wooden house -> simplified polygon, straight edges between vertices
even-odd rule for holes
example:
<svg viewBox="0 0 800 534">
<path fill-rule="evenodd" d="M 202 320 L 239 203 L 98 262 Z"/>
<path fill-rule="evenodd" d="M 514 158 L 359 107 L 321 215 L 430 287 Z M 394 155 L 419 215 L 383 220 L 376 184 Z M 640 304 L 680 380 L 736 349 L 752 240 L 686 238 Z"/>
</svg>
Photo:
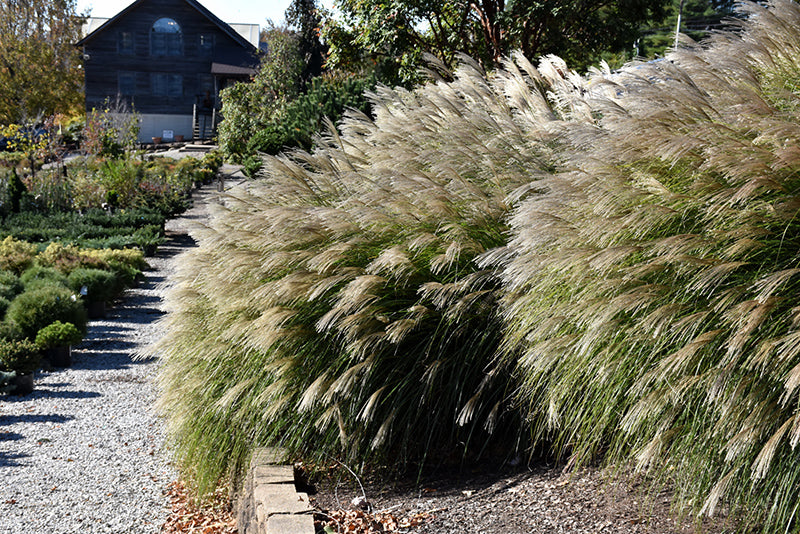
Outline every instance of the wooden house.
<svg viewBox="0 0 800 534">
<path fill-rule="evenodd" d="M 182 136 L 185 140 L 211 138 L 219 118 L 219 91 L 237 81 L 248 80 L 255 72 L 258 61 L 259 25 L 243 24 L 231 25 L 222 21 L 195 0 L 137 0 L 111 19 L 89 19 L 85 27 L 85 37 L 76 44 L 83 49 L 85 76 L 85 96 L 86 110 L 101 109 L 109 102 L 123 102 L 140 116 L 139 142 L 150 142 L 154 138 L 162 138 L 165 142 Z"/>
</svg>

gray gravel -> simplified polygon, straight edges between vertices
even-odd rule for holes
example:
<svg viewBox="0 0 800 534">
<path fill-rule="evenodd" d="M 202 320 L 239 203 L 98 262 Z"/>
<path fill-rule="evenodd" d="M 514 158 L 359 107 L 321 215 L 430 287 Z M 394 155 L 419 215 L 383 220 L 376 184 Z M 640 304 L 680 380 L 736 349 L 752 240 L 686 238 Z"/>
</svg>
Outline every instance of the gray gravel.
<svg viewBox="0 0 800 534">
<path fill-rule="evenodd" d="M 73 350 L 73 364 L 70 368 L 36 372 L 34 393 L 24 397 L 0 396 L 0 534 L 126 533 L 131 534 L 159 532 L 168 512 L 167 485 L 177 477 L 164 444 L 163 421 L 158 418 L 153 407 L 156 391 L 153 381 L 159 361 L 137 359 L 136 354 L 163 334 L 157 320 L 162 314 L 162 299 L 178 253 L 193 243 L 184 233 L 192 220 L 203 219 L 206 191 L 195 195 L 197 207 L 184 218 L 169 222 L 172 238 L 149 263 L 153 269 L 145 273 L 146 281 L 128 292 L 121 301 L 109 310 L 107 320 L 91 321 L 87 338 Z"/>
</svg>

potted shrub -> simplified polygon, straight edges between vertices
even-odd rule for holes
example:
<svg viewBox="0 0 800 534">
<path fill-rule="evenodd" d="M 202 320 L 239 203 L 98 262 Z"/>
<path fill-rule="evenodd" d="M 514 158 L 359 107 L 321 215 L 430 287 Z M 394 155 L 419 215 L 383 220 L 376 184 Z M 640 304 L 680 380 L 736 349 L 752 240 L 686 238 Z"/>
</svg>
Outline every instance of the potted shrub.
<svg viewBox="0 0 800 534">
<path fill-rule="evenodd" d="M 14 330 L 22 337 L 34 339 L 41 329 L 57 320 L 64 322 L 69 322 L 76 326 L 80 332 L 85 334 L 87 318 L 84 307 L 77 297 L 69 288 L 57 286 L 47 286 L 30 291 L 26 291 L 15 298 L 10 304 L 6 313 L 6 321 L 14 326 Z"/>
<path fill-rule="evenodd" d="M 52 267 L 47 267 L 39 265 L 34 265 L 25 271 L 20 277 L 20 282 L 26 291 L 53 285 L 67 287 L 67 278 L 63 273 Z"/>
<path fill-rule="evenodd" d="M 118 283 L 117 279 L 113 272 L 91 268 L 79 268 L 72 271 L 68 278 L 68 286 L 74 291 L 81 294 L 84 298 L 88 312 L 89 318 L 94 319 L 105 318 L 105 303 L 112 300 L 117 291 Z"/>
<path fill-rule="evenodd" d="M 143 251 L 145 257 L 153 257 L 157 252 L 158 246 L 164 243 L 165 239 L 161 235 L 157 226 L 149 225 L 142 228 L 137 229 L 132 236 L 135 245 Z"/>
<path fill-rule="evenodd" d="M 71 345 L 77 344 L 83 339 L 83 335 L 79 331 L 76 326 L 68 322 L 56 321 L 40 330 L 36 336 L 35 343 L 43 353 L 44 359 L 48 360 L 53 367 L 67 367 L 71 365 Z"/>
<path fill-rule="evenodd" d="M 18 341 L 0 340 L 0 364 L 4 370 L 13 372 L 15 376 L 10 378 L 10 384 L 6 388 L 10 394 L 21 395 L 30 394 L 33 390 L 33 372 L 38 368 L 41 358 L 41 354 L 36 344 L 27 339 Z"/>
<path fill-rule="evenodd" d="M 15 383 L 16 376 L 16 372 L 12 371 L 0 371 L 0 393 L 10 393 L 16 388 Z"/>
</svg>

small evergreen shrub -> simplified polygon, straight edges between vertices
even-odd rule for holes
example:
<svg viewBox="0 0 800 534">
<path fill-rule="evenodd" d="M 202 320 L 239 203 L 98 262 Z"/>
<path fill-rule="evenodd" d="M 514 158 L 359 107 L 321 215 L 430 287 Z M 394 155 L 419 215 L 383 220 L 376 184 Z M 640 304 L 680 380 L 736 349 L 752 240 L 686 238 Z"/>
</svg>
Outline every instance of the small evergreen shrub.
<svg viewBox="0 0 800 534">
<path fill-rule="evenodd" d="M 208 170 L 212 172 L 212 174 L 216 174 L 222 165 L 223 163 L 223 158 L 221 153 L 217 150 L 213 150 L 206 153 L 201 159 L 201 167 Z"/>
<path fill-rule="evenodd" d="M 37 334 L 35 340 L 36 345 L 42 350 L 61 346 L 69 346 L 79 343 L 84 337 L 74 324 L 70 323 L 63 323 L 60 321 L 56 321 L 41 329 Z"/>
<path fill-rule="evenodd" d="M 5 320 L 0 323 L 0 340 L 5 340 L 12 341 L 24 339 L 23 335 L 17 326 L 17 325 L 11 322 Z"/>
<path fill-rule="evenodd" d="M 6 370 L 21 373 L 29 373 L 35 371 L 38 367 L 41 360 L 41 353 L 39 347 L 31 341 L 26 339 L 15 341 L 0 339 L 0 364 Z"/>
<path fill-rule="evenodd" d="M 25 271 L 20 277 L 21 282 L 26 291 L 46 286 L 55 286 L 68 287 L 67 276 L 55 268 L 39 265 L 35 265 Z"/>
<path fill-rule="evenodd" d="M 9 301 L 24 290 L 24 287 L 18 275 L 10 271 L 0 271 L 0 297 Z"/>
<path fill-rule="evenodd" d="M 37 245 L 16 239 L 9 235 L 0 242 L 0 270 L 10 271 L 18 275 L 30 267 L 33 263 L 38 251 Z"/>
<path fill-rule="evenodd" d="M 98 269 L 84 268 L 79 268 L 72 271 L 67 278 L 67 284 L 74 292 L 83 295 L 89 302 L 107 302 L 113 299 L 121 290 L 121 284 L 113 272 Z"/>
<path fill-rule="evenodd" d="M 39 330 L 56 321 L 69 322 L 76 326 L 81 333 L 86 334 L 87 318 L 85 309 L 75 293 L 68 288 L 54 285 L 25 291 L 12 301 L 6 313 L 6 321 L 13 323 L 23 336 L 30 339 L 34 339 Z"/>
</svg>

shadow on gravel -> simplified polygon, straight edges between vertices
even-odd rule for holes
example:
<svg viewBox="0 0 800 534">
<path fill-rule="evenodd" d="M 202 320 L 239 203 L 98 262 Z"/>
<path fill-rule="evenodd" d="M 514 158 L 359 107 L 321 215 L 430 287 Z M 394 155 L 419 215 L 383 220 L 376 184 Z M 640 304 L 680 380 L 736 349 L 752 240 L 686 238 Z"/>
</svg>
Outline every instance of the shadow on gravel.
<svg viewBox="0 0 800 534">
<path fill-rule="evenodd" d="M 103 334 L 107 335 L 112 334 L 118 334 L 131 331 L 133 329 L 117 324 L 109 324 L 114 319 L 106 320 L 103 324 L 96 322 L 90 322 L 89 327 L 89 335 L 95 336 L 99 334 Z M 83 344 L 82 342 L 79 346 Z"/>
<path fill-rule="evenodd" d="M 138 359 L 134 359 L 134 350 L 125 351 L 89 350 L 73 351 L 73 363 L 70 369 L 77 370 L 122 370 L 131 368 L 131 366 L 145 363 Z M 126 343 L 131 347 L 137 346 L 132 343 Z M 114 343 L 119 346 L 119 341 Z M 116 347 L 124 350 L 124 347 Z"/>
<path fill-rule="evenodd" d="M 74 417 L 54 414 L 21 414 L 17 415 L 6 415 L 0 416 L 0 426 L 22 423 L 49 423 L 62 424 L 74 419 Z M 20 397 L 18 398 L 20 402 L 26 402 L 30 401 L 30 396 L 26 397 Z M 12 397 L 6 397 L 6 401 Z"/>
<path fill-rule="evenodd" d="M 73 349 L 72 354 L 74 360 L 76 356 L 85 355 L 90 355 L 99 356 L 107 354 L 112 354 L 117 351 L 131 350 L 138 345 L 134 342 L 118 339 L 100 339 L 96 340 L 90 340 L 85 342 L 79 347 Z"/>
<path fill-rule="evenodd" d="M 6 432 L 0 431 L 0 443 L 7 441 L 17 441 L 24 438 L 24 436 L 18 433 L 14 432 Z"/>
<path fill-rule="evenodd" d="M 153 322 L 164 314 L 161 310 L 154 308 L 139 308 L 139 311 L 133 316 L 120 317 L 115 319 L 129 323 L 138 324 L 148 324 Z"/>
<path fill-rule="evenodd" d="M 174 256 L 181 252 L 186 248 L 190 248 L 196 245 L 196 241 L 186 233 L 167 230 L 166 233 L 166 241 L 158 250 L 157 256 L 168 257 Z"/>
<path fill-rule="evenodd" d="M 41 386 L 37 384 L 32 394 L 23 397 L 11 396 L 7 396 L 4 400 L 10 402 L 27 402 L 36 399 L 81 399 L 96 398 L 101 396 L 101 394 L 93 391 L 61 391 L 54 389 L 50 389 L 49 385 Z M 0 416 L 0 426 L 3 422 L 3 416 Z"/>
<path fill-rule="evenodd" d="M 15 460 L 17 460 L 28 457 L 30 455 L 15 453 L 8 453 L 0 451 L 0 468 L 5 467 L 13 467 L 21 465 Z"/>
</svg>

